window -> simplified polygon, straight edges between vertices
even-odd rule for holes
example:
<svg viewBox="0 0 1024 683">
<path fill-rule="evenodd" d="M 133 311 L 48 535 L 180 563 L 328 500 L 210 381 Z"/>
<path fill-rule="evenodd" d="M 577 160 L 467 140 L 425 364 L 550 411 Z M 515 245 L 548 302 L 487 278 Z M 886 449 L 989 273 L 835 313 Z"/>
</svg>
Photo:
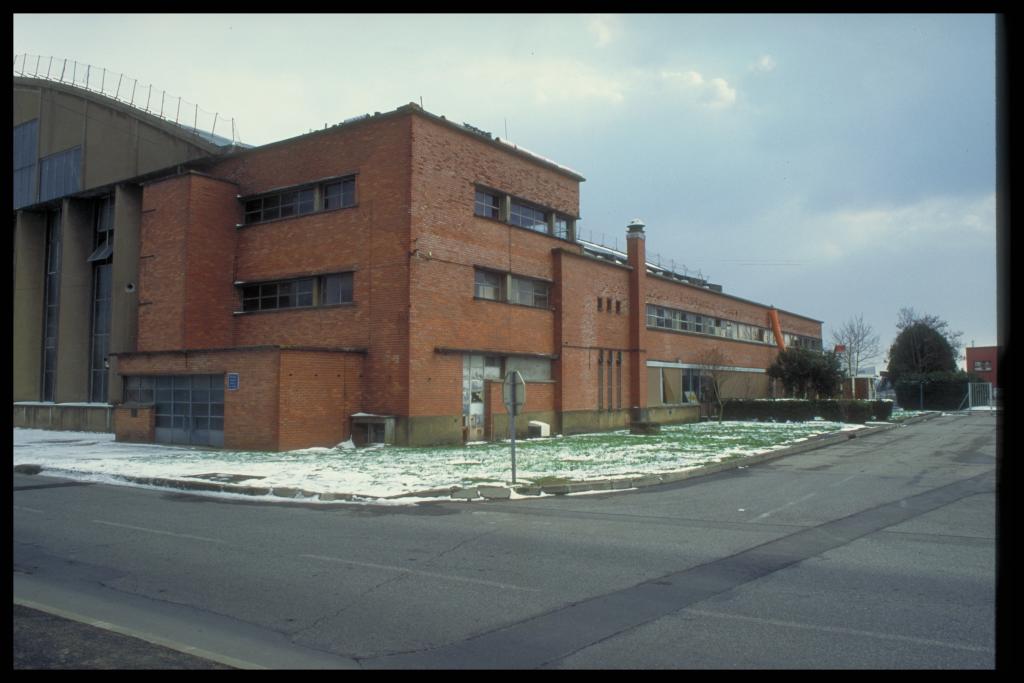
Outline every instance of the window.
<svg viewBox="0 0 1024 683">
<path fill-rule="evenodd" d="M 242 288 L 243 311 L 259 311 L 298 307 L 307 307 L 313 305 L 313 278 L 305 278 L 297 280 L 247 285 Z"/>
<path fill-rule="evenodd" d="M 108 399 L 108 375 L 107 360 L 111 322 L 112 269 L 114 201 L 112 195 L 98 199 L 94 206 L 94 249 L 87 261 L 93 263 L 93 287 L 91 345 L 89 382 L 90 401 L 105 403 Z"/>
<path fill-rule="evenodd" d="M 479 190 L 475 191 L 474 213 L 475 215 L 489 218 L 498 219 L 500 214 L 499 211 L 499 197 L 493 194 Z"/>
<path fill-rule="evenodd" d="M 474 273 L 474 294 L 476 298 L 517 304 L 541 308 L 549 308 L 549 282 L 477 268 Z"/>
<path fill-rule="evenodd" d="M 549 284 L 542 281 L 512 276 L 509 302 L 540 308 L 549 308 Z"/>
<path fill-rule="evenodd" d="M 318 201 L 321 211 L 355 206 L 355 177 L 351 176 L 317 186 L 299 187 L 246 199 L 244 206 L 244 225 L 307 214 L 317 211 Z"/>
<path fill-rule="evenodd" d="M 42 384 L 41 401 L 53 401 L 57 363 L 57 341 L 60 279 L 61 227 L 61 211 L 54 211 L 47 213 L 46 261 L 46 272 L 44 282 L 44 322 L 42 370 Z"/>
<path fill-rule="evenodd" d="M 245 201 L 245 224 L 271 220 L 309 213 L 314 211 L 315 191 L 312 187 L 304 189 L 272 194 Z"/>
<path fill-rule="evenodd" d="M 504 291 L 505 275 L 500 273 L 479 269 L 475 269 L 475 276 L 474 295 L 479 298 L 497 301 L 504 301 L 505 297 Z"/>
<path fill-rule="evenodd" d="M 503 376 L 501 370 L 502 367 L 501 356 L 484 356 L 484 379 L 501 379 Z"/>
<path fill-rule="evenodd" d="M 474 198 L 474 215 L 503 221 L 513 225 L 566 240 L 573 240 L 576 233 L 576 219 L 524 200 L 520 200 L 498 191 L 476 188 Z"/>
<path fill-rule="evenodd" d="M 320 305 L 326 305 L 349 303 L 353 302 L 353 273 L 346 273 L 326 275 L 320 277 Z"/>
<path fill-rule="evenodd" d="M 774 334 L 766 328 L 702 315 L 648 304 L 646 323 L 648 327 L 698 333 L 774 345 Z M 791 335 L 786 333 L 787 345 L 821 350 L 821 339 Z"/>
<path fill-rule="evenodd" d="M 662 368 L 662 403 L 667 405 L 674 404 L 679 404 L 685 402 L 685 398 L 683 394 L 683 370 L 680 368 Z"/>
<path fill-rule="evenodd" d="M 542 210 L 514 201 L 511 204 L 509 222 L 515 225 L 539 232 L 544 233 L 548 233 L 548 218 L 547 213 Z"/>
<path fill-rule="evenodd" d="M 354 299 L 353 290 L 353 273 L 347 272 L 290 280 L 250 284 L 242 286 L 242 312 L 248 312 L 342 304 L 352 303 Z"/>
<path fill-rule="evenodd" d="M 38 156 L 38 118 L 14 127 L 13 132 L 13 198 L 14 210 L 36 202 L 36 168 Z"/>
<path fill-rule="evenodd" d="M 94 267 L 93 284 L 92 339 L 90 361 L 90 402 L 107 403 L 108 376 L 107 357 L 109 345 L 110 325 L 112 266 L 109 262 Z"/>
<path fill-rule="evenodd" d="M 49 156 L 41 160 L 40 167 L 39 200 L 44 201 L 64 196 L 80 190 L 81 147 L 79 146 Z"/>
<path fill-rule="evenodd" d="M 569 239 L 569 219 L 560 215 L 556 215 L 554 219 L 554 228 L 553 235 L 562 239 Z"/>
<path fill-rule="evenodd" d="M 506 369 L 506 373 L 510 373 L 518 370 L 526 381 L 547 380 L 551 380 L 551 363 L 550 359 L 508 356 L 505 361 Z"/>
<path fill-rule="evenodd" d="M 323 186 L 323 206 L 324 210 L 350 207 L 355 206 L 355 177 L 349 177 L 336 182 L 328 183 Z"/>
</svg>

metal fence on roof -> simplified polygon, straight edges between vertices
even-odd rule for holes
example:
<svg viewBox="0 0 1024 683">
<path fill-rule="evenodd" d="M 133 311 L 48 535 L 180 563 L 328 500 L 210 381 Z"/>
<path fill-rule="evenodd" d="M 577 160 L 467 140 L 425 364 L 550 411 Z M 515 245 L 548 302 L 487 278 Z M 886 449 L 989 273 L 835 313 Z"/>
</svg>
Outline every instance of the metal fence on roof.
<svg viewBox="0 0 1024 683">
<path fill-rule="evenodd" d="M 614 234 L 609 236 L 604 233 L 596 233 L 590 229 L 585 229 L 577 225 L 577 240 L 603 248 L 624 261 L 627 256 L 625 252 L 625 236 L 620 240 L 619 236 Z M 701 270 L 694 271 L 688 268 L 681 262 L 668 258 L 663 258 L 662 254 L 646 251 L 646 261 L 649 266 L 655 266 L 666 273 L 678 276 L 688 280 L 707 281 Z"/>
<path fill-rule="evenodd" d="M 68 59 L 26 54 L 14 55 L 14 75 L 48 80 L 76 87 L 102 95 L 150 114 L 206 137 L 217 144 L 240 143 L 241 139 L 234 118 L 201 109 L 198 105 L 125 75 L 102 68 Z"/>
</svg>

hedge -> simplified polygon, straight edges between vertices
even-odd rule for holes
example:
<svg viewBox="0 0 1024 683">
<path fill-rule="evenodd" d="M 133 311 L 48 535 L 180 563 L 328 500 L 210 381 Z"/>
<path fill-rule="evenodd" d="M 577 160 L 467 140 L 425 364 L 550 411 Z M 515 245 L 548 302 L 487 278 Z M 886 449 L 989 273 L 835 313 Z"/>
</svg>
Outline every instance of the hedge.
<svg viewBox="0 0 1024 683">
<path fill-rule="evenodd" d="M 893 402 L 883 400 L 870 401 L 858 400 L 736 400 L 727 400 L 724 405 L 724 418 L 730 420 L 793 421 L 796 422 L 809 421 L 815 418 L 838 422 L 862 424 L 869 421 L 888 421 L 892 414 Z"/>
<path fill-rule="evenodd" d="M 938 372 L 918 375 L 908 375 L 895 382 L 896 403 L 907 410 L 956 410 L 961 407 L 967 392 L 967 386 L 972 380 L 979 381 L 974 377 L 963 372 L 951 373 Z"/>
</svg>

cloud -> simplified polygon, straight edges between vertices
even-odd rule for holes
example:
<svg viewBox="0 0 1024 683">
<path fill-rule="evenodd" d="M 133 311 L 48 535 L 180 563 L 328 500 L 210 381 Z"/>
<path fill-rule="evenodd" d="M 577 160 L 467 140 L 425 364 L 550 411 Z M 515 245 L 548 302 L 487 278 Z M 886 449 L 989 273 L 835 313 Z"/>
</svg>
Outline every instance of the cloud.
<svg viewBox="0 0 1024 683">
<path fill-rule="evenodd" d="M 735 103 L 738 93 L 724 78 L 705 79 L 698 71 L 661 71 L 660 76 L 662 81 L 672 87 L 692 95 L 697 103 L 712 109 L 719 109 L 731 107 Z"/>
<path fill-rule="evenodd" d="M 613 19 L 611 15 L 595 15 L 589 18 L 587 26 L 590 33 L 594 35 L 596 41 L 594 46 L 602 48 L 610 44 L 613 40 Z"/>
<path fill-rule="evenodd" d="M 751 71 L 768 72 L 772 71 L 776 68 L 777 64 L 772 55 L 761 55 L 750 67 Z"/>
<path fill-rule="evenodd" d="M 995 243 L 995 193 L 979 197 L 937 196 L 900 206 L 839 210 L 818 215 L 807 215 L 797 219 L 799 228 L 790 232 L 799 243 L 791 245 L 809 259 L 835 260 L 867 251 L 884 252 L 922 253 L 939 243 L 979 241 Z"/>
<path fill-rule="evenodd" d="M 473 83 L 476 94 L 481 95 L 481 87 L 494 89 L 489 95 L 499 99 L 507 96 L 509 84 L 515 84 L 515 91 L 526 96 L 527 103 L 544 104 L 555 102 L 579 102 L 583 100 L 594 100 L 617 104 L 625 100 L 627 86 L 620 80 L 580 61 L 564 59 L 524 60 L 501 58 L 479 60 L 462 69 L 463 82 Z M 501 79 L 495 79 L 493 74 L 502 74 Z"/>
</svg>

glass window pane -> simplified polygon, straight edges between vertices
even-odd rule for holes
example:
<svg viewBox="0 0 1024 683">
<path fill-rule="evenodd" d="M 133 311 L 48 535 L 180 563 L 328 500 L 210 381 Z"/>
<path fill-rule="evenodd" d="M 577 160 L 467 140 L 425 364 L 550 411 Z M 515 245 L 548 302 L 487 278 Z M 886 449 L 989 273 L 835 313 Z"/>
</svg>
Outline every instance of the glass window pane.
<svg viewBox="0 0 1024 683">
<path fill-rule="evenodd" d="M 499 207 L 498 196 L 477 190 L 475 193 L 475 198 L 474 211 L 475 215 L 498 219 L 499 215 Z"/>
</svg>

